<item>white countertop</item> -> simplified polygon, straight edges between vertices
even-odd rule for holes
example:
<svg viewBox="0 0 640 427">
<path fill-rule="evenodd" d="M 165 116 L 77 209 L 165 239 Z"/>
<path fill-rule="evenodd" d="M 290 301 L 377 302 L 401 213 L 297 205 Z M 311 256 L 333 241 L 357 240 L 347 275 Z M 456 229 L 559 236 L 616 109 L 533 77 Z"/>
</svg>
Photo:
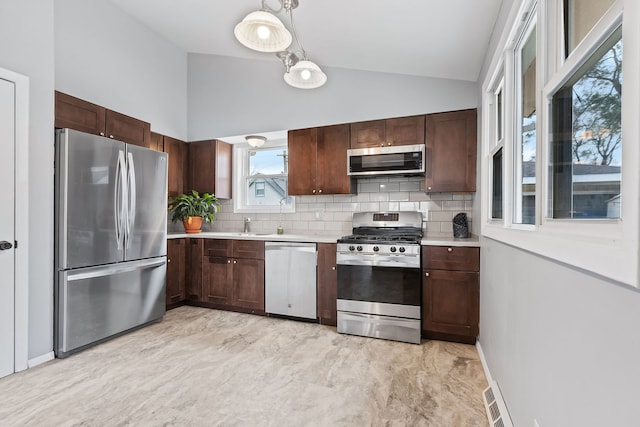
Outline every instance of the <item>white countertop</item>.
<svg viewBox="0 0 640 427">
<path fill-rule="evenodd" d="M 247 240 L 278 241 L 305 242 L 320 243 L 336 243 L 337 239 L 342 235 L 322 234 L 291 234 L 289 233 L 281 234 L 229 232 L 203 232 L 194 234 L 180 233 L 167 233 L 167 239 L 184 238 L 224 239 Z"/>
<path fill-rule="evenodd" d="M 277 241 L 306 242 L 319 243 L 335 243 L 342 236 L 329 234 L 280 234 L 229 232 L 204 232 L 195 234 L 179 233 L 167 233 L 167 239 L 186 238 L 225 239 L 248 240 Z M 479 237 L 475 235 L 467 239 L 455 238 L 450 235 L 437 234 L 431 235 L 427 234 L 421 241 L 421 245 L 441 246 L 468 247 L 480 247 Z"/>
<path fill-rule="evenodd" d="M 451 235 L 441 234 L 436 234 L 432 235 L 427 234 L 423 238 L 420 245 L 439 246 L 468 247 L 480 247 L 480 243 L 478 235 L 473 235 L 469 238 L 455 238 Z"/>
</svg>

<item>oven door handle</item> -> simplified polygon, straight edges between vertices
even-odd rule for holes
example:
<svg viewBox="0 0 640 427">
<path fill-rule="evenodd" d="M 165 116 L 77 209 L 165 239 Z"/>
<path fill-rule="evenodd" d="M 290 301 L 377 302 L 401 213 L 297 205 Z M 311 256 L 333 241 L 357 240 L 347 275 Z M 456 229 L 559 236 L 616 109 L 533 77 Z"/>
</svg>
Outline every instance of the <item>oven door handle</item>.
<svg viewBox="0 0 640 427">
<path fill-rule="evenodd" d="M 368 257 L 364 259 L 360 256 L 352 256 L 338 255 L 337 262 L 337 266 L 367 266 L 382 267 L 405 268 L 420 268 L 420 256 L 411 257 L 377 256 L 374 258 Z"/>
</svg>

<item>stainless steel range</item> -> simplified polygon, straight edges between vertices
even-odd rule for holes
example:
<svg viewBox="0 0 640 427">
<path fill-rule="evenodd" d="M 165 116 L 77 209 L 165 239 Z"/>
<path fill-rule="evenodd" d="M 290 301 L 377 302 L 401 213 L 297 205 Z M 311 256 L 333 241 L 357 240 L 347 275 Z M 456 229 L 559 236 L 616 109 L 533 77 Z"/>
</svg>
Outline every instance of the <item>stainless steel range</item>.
<svg viewBox="0 0 640 427">
<path fill-rule="evenodd" d="M 420 263 L 420 241 L 422 237 L 422 212 L 360 212 L 353 214 L 353 234 L 339 239 L 337 247 L 337 259 L 338 273 L 337 332 L 420 344 L 421 335 L 421 286 Z"/>
</svg>

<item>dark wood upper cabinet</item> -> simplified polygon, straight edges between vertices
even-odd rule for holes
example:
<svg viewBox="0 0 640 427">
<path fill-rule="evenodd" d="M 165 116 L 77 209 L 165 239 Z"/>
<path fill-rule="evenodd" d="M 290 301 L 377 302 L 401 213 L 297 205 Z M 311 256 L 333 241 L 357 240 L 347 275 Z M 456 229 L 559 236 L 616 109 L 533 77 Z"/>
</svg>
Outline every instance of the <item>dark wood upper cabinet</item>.
<svg viewBox="0 0 640 427">
<path fill-rule="evenodd" d="M 150 129 L 150 124 L 126 115 L 110 110 L 106 110 L 106 136 L 120 141 L 149 148 L 151 146 Z"/>
<path fill-rule="evenodd" d="M 156 151 L 163 152 L 164 150 L 163 146 L 164 144 L 164 136 L 161 134 L 152 131 L 150 135 L 150 139 L 151 143 L 149 148 L 150 148 Z"/>
<path fill-rule="evenodd" d="M 186 192 L 187 190 L 186 186 L 188 165 L 188 148 L 186 142 L 166 136 L 163 136 L 163 151 L 168 154 L 168 196 L 173 197 Z"/>
<path fill-rule="evenodd" d="M 317 128 L 310 128 L 306 129 L 293 130 L 288 132 L 288 195 L 306 195 L 315 194 L 317 190 L 316 174 L 317 170 Z"/>
<path fill-rule="evenodd" d="M 317 246 L 317 256 L 318 260 L 317 273 L 317 311 L 320 324 L 335 326 L 337 325 L 337 272 L 336 255 L 337 245 L 334 243 L 319 243 Z"/>
<path fill-rule="evenodd" d="M 188 143 L 188 148 L 189 168 L 188 191 L 195 190 L 201 193 L 210 193 L 215 194 L 217 198 L 224 199 L 231 199 L 232 195 L 232 145 L 219 140 L 206 140 Z"/>
<path fill-rule="evenodd" d="M 349 147 L 349 124 L 338 125 L 289 131 L 288 136 L 288 151 L 289 159 L 288 182 L 288 195 L 343 194 L 352 194 L 357 189 L 355 179 L 347 175 L 347 151 Z"/>
<path fill-rule="evenodd" d="M 55 91 L 55 128 L 69 128 L 111 138 L 124 142 L 149 148 L 152 147 L 150 124 L 146 122 L 125 115 L 69 95 Z"/>
<path fill-rule="evenodd" d="M 68 128 L 88 133 L 105 136 L 106 120 L 106 109 L 100 106 L 66 94 L 61 92 L 55 91 L 55 128 Z"/>
<path fill-rule="evenodd" d="M 473 109 L 445 113 L 429 114 L 426 118 L 426 136 L 425 191 L 430 192 L 474 192 L 476 188 L 477 125 L 477 109 Z"/>
<path fill-rule="evenodd" d="M 350 148 L 366 148 L 386 146 L 425 144 L 425 115 L 413 116 L 354 123 L 351 124 Z"/>
</svg>

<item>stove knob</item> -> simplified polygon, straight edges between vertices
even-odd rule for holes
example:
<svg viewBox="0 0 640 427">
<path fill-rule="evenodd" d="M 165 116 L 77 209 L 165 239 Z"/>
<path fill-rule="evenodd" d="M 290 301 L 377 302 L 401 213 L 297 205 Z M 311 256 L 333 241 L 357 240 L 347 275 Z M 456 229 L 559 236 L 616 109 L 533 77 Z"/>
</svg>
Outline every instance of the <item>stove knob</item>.
<svg viewBox="0 0 640 427">
<path fill-rule="evenodd" d="M 357 246 L 357 251 L 362 251 L 363 249 L 363 247 L 361 246 Z"/>
<path fill-rule="evenodd" d="M 354 251 L 355 249 L 356 248 L 352 245 L 351 245 L 348 247 L 349 251 Z"/>
<path fill-rule="evenodd" d="M 400 253 L 404 253 L 405 252 L 405 248 L 404 247 L 400 247 L 399 250 Z"/>
<path fill-rule="evenodd" d="M 392 246 L 390 249 L 391 252 L 394 253 L 396 252 L 396 247 Z"/>
<path fill-rule="evenodd" d="M 378 246 L 374 246 L 373 249 L 374 252 L 378 252 L 379 251 L 379 247 Z"/>
</svg>

